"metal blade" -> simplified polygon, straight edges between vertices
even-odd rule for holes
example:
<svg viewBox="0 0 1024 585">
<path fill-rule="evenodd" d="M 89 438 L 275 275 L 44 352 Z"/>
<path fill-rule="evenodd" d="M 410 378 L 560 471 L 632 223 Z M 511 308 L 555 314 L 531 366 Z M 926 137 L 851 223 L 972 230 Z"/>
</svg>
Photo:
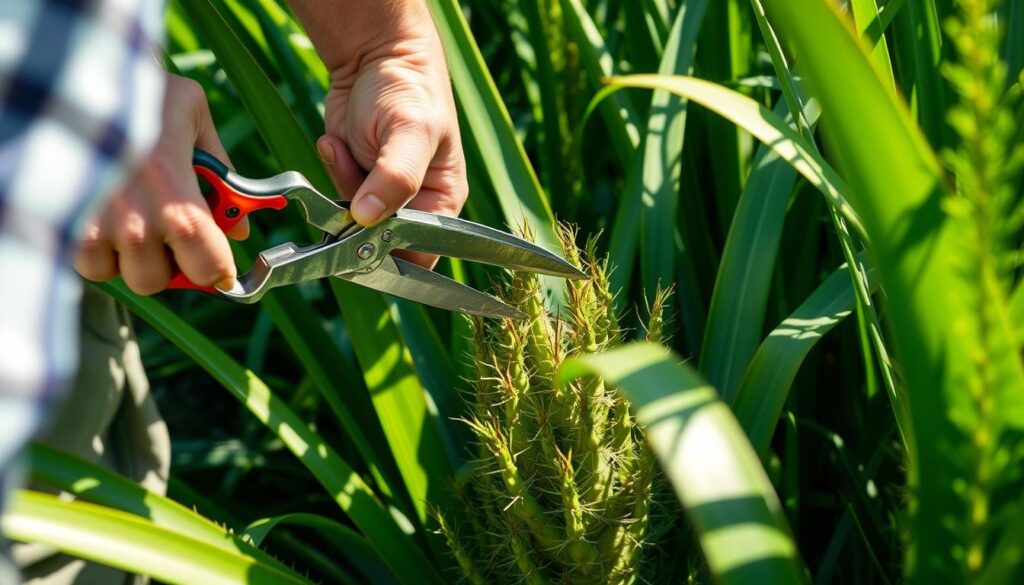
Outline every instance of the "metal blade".
<svg viewBox="0 0 1024 585">
<path fill-rule="evenodd" d="M 392 219 L 394 237 L 392 247 L 480 262 L 504 267 L 574 279 L 588 278 L 586 274 L 558 255 L 516 236 L 476 223 L 456 218 L 402 208 Z"/>
<path fill-rule="evenodd" d="M 475 315 L 490 317 L 505 317 L 515 319 L 526 319 L 525 314 L 491 296 L 400 258 L 387 256 L 377 268 L 370 272 L 357 272 L 337 274 L 336 277 L 382 292 L 430 306 Z"/>
</svg>

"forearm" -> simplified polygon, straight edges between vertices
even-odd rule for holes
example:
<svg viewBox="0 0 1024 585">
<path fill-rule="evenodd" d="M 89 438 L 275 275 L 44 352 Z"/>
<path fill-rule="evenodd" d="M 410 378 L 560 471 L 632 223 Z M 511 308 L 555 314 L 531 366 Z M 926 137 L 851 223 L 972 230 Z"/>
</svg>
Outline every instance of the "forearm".
<svg viewBox="0 0 1024 585">
<path fill-rule="evenodd" d="M 356 70 L 363 64 L 376 58 L 404 53 L 428 52 L 439 44 L 431 15 L 425 0 L 288 0 L 328 69 L 333 72 Z"/>
</svg>

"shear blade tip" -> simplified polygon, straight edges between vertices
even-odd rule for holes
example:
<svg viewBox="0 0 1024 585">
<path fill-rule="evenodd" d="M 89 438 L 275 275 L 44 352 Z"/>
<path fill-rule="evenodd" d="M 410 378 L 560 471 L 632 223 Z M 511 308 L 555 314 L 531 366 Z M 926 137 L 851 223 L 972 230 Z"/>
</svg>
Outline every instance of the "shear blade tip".
<svg viewBox="0 0 1024 585">
<path fill-rule="evenodd" d="M 572 266 L 572 272 L 565 277 L 576 280 L 589 280 L 590 276 L 585 272 L 578 267 Z"/>
<path fill-rule="evenodd" d="M 518 321 L 527 320 L 528 315 L 517 309 L 509 305 L 502 303 L 503 306 L 498 310 L 489 313 L 482 316 L 496 318 L 507 318 Z"/>
</svg>

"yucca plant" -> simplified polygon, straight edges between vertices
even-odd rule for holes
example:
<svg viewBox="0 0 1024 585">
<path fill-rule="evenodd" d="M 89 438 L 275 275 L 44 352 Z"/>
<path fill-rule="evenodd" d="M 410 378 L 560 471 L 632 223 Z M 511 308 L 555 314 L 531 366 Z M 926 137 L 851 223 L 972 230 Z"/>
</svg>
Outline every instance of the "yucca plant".
<svg viewBox="0 0 1024 585">
<path fill-rule="evenodd" d="M 501 287 L 501 297 L 527 314 L 527 320 L 475 321 L 473 362 L 477 371 L 469 401 L 472 413 L 464 420 L 473 433 L 476 450 L 472 471 L 460 491 L 464 523 L 446 521 L 446 510 L 438 510 L 441 527 L 460 566 L 472 583 L 633 583 L 638 577 L 651 526 L 656 463 L 624 396 L 615 387 L 596 377 L 559 386 L 555 376 L 564 359 L 593 354 L 621 345 L 623 339 L 608 282 L 606 261 L 598 259 L 594 240 L 590 240 L 582 257 L 576 247 L 574 230 L 562 228 L 561 239 L 566 258 L 584 265 L 590 280 L 566 283 L 564 310 L 552 315 L 547 308 L 537 276 L 516 271 Z M 665 334 L 669 292 L 660 290 L 650 308 L 645 336 L 658 343 Z"/>
</svg>

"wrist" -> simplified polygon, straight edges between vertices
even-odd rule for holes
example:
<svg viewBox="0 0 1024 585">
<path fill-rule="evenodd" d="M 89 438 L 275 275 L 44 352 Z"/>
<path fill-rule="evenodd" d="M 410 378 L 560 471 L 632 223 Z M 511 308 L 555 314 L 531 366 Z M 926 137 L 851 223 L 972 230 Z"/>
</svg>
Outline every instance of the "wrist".
<svg viewBox="0 0 1024 585">
<path fill-rule="evenodd" d="M 409 56 L 432 54 L 441 48 L 431 14 L 424 0 L 333 0 L 290 0 L 290 3 L 305 27 L 317 51 L 328 70 L 332 72 L 358 72 L 366 64 L 384 57 Z"/>
</svg>

